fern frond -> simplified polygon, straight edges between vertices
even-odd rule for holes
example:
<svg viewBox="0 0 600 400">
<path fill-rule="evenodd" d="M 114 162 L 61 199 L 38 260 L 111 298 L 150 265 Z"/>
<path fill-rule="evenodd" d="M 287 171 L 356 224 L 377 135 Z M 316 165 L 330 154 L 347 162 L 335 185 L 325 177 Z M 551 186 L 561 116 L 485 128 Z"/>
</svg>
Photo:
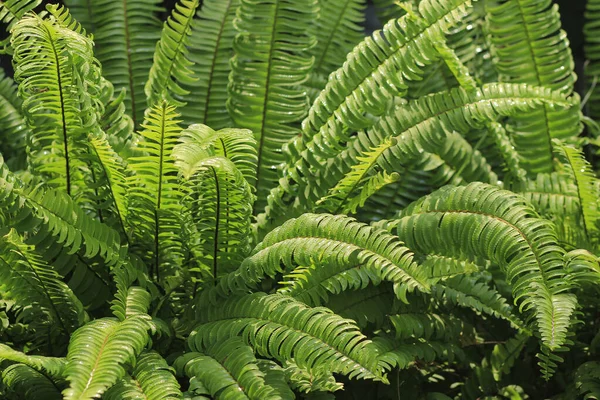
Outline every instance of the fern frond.
<svg viewBox="0 0 600 400">
<path fill-rule="evenodd" d="M 8 394 L 12 394 L 11 391 L 20 398 L 27 400 L 35 400 L 39 399 L 50 400 L 62 400 L 61 390 L 59 385 L 50 377 L 24 364 L 14 364 L 9 366 L 2 371 L 2 381 L 3 385 L 9 388 Z"/>
<path fill-rule="evenodd" d="M 573 91 L 575 79 L 574 65 L 566 33 L 560 29 L 560 18 L 557 5 L 550 0 L 502 0 L 497 6 L 491 5 L 487 7 L 488 29 L 492 46 L 492 53 L 496 58 L 495 64 L 500 74 L 499 78 L 504 81 L 542 86 L 570 95 Z M 521 164 L 529 173 L 552 172 L 552 158 L 553 146 L 551 139 L 555 138 L 565 140 L 576 137 L 582 130 L 578 108 L 555 110 L 548 106 L 543 106 L 538 110 L 531 112 L 513 116 L 514 123 L 508 126 L 521 157 Z"/>
<path fill-rule="evenodd" d="M 335 295 L 329 295 L 326 304 L 333 312 L 345 318 L 353 319 L 360 329 L 364 328 L 369 323 L 373 323 L 377 326 L 382 326 L 391 310 L 396 298 L 392 286 L 388 284 L 383 283 L 377 286 L 369 286 L 363 289 L 352 291 L 345 291 Z"/>
<path fill-rule="evenodd" d="M 42 0 L 4 0 L 0 5 L 0 19 L 5 25 L 6 32 L 10 33 L 15 24 L 28 12 L 34 9 L 42 3 Z M 11 51 L 7 47 L 10 41 L 10 35 L 1 41 L 0 40 L 1 53 L 8 53 Z"/>
<path fill-rule="evenodd" d="M 61 279 L 57 272 L 35 252 L 32 247 L 24 244 L 21 237 L 12 229 L 9 234 L 0 238 L 0 279 L 3 298 L 15 300 L 20 305 L 29 305 L 35 308 L 39 308 L 39 314 L 35 312 L 31 314 L 33 326 L 39 322 L 48 325 L 48 329 L 58 329 L 65 334 L 69 334 L 82 325 L 85 317 L 83 306 L 70 289 Z"/>
<path fill-rule="evenodd" d="M 85 153 L 85 133 L 99 129 L 96 112 L 92 99 L 97 93 L 100 76 L 100 68 L 93 56 L 93 42 L 68 21 L 69 16 L 64 14 L 64 10 L 48 6 L 49 11 L 54 14 L 44 20 L 36 15 L 27 15 L 14 26 L 11 41 L 14 51 L 15 78 L 19 85 L 19 93 L 22 98 L 27 122 L 33 132 L 29 144 L 30 167 L 46 176 L 49 183 L 75 197 L 86 191 L 85 176 L 80 170 L 85 167 L 79 156 Z"/>
<path fill-rule="evenodd" d="M 65 374 L 71 386 L 63 392 L 65 400 L 84 399 L 95 399 L 125 375 L 124 365 L 132 362 L 145 346 L 148 340 L 148 324 L 143 318 L 133 317 L 121 322 L 106 318 L 95 320 L 83 326 L 72 335 L 67 356 L 67 363 Z"/>
<path fill-rule="evenodd" d="M 129 164 L 136 174 L 128 179 L 128 185 L 131 189 L 129 196 L 130 206 L 130 223 L 133 230 L 132 237 L 140 243 L 141 256 L 149 262 L 151 275 L 159 279 L 162 273 L 164 279 L 173 274 L 177 264 L 177 259 L 181 257 L 181 199 L 183 195 L 178 182 L 173 149 L 181 134 L 178 116 L 174 107 L 163 101 L 149 110 L 140 135 L 143 139 L 138 146 L 138 155 L 130 158 Z"/>
<path fill-rule="evenodd" d="M 244 343 L 242 339 L 237 337 L 232 337 L 215 343 L 205 347 L 200 343 L 190 341 L 190 347 L 194 352 L 186 354 L 175 361 L 176 367 L 189 377 L 199 380 L 209 391 L 211 395 L 218 399 L 280 399 L 273 388 L 266 383 L 266 376 L 259 368 L 251 347 Z"/>
<path fill-rule="evenodd" d="M 74 15 L 94 36 L 96 56 L 103 66 L 103 74 L 114 86 L 119 92 L 123 87 L 126 91 L 125 104 L 136 130 L 143 121 L 146 102 L 144 88 L 152 63 L 154 51 L 161 32 L 161 24 L 155 14 L 161 11 L 161 0 L 127 0 L 116 2 L 112 0 L 69 0 L 65 2 L 73 11 Z"/>
<path fill-rule="evenodd" d="M 330 144 L 341 142 L 341 138 L 334 134 L 330 139 L 309 143 L 302 157 L 307 156 L 306 160 L 301 160 L 288 170 L 277 188 L 272 191 L 264 219 L 259 219 L 259 226 L 267 228 L 269 223 L 275 225 L 284 219 L 313 209 L 315 202 L 321 198 L 358 163 L 357 157 L 387 141 L 388 146 L 376 161 L 380 168 L 391 174 L 397 167 L 416 157 L 422 157 L 423 151 L 444 154 L 444 158 L 458 166 L 458 170 L 469 172 L 469 160 L 453 156 L 451 151 L 442 152 L 444 140 L 448 140 L 449 132 L 456 131 L 463 134 L 474 128 L 481 128 L 484 121 L 494 121 L 499 115 L 510 116 L 524 110 L 529 110 L 542 104 L 551 104 L 556 108 L 577 107 L 574 101 L 557 92 L 541 87 L 533 87 L 522 84 L 498 84 L 494 83 L 472 91 L 467 91 L 461 88 L 424 97 L 393 109 L 365 132 L 361 131 L 344 147 Z M 287 149 L 291 159 L 298 159 L 300 153 L 293 153 L 298 149 L 291 145 Z M 484 160 L 472 152 L 474 160 L 483 165 Z M 488 169 L 486 178 L 492 180 L 493 176 Z M 471 177 L 478 177 L 476 172 Z"/>
<path fill-rule="evenodd" d="M 259 354 L 282 361 L 292 359 L 300 366 L 310 370 L 324 367 L 335 373 L 341 373 L 353 378 L 368 378 L 386 381 L 376 366 L 376 354 L 371 347 L 370 343 L 358 330 L 352 321 L 343 319 L 324 308 L 311 308 L 288 296 L 257 293 L 240 297 L 231 297 L 215 306 L 208 307 L 198 313 L 199 325 L 189 338 L 198 347 L 206 347 L 214 344 L 218 337 L 223 338 L 241 335 Z"/>
<path fill-rule="evenodd" d="M 531 333 L 529 329 L 519 316 L 515 314 L 502 296 L 495 290 L 491 288 L 486 284 L 474 278 L 464 275 L 451 278 L 432 287 L 432 295 L 440 301 L 445 301 L 465 307 L 469 307 L 479 314 L 483 313 L 497 318 L 501 318 L 510 322 L 512 326 L 521 331 Z"/>
<path fill-rule="evenodd" d="M 590 241 L 597 242 L 599 233 L 599 229 L 597 223 L 600 217 L 600 211 L 598 207 L 598 200 L 600 197 L 600 184 L 590 164 L 584 157 L 581 151 L 572 146 L 564 145 L 557 141 L 554 141 L 554 145 L 566 161 L 572 175 L 575 184 L 577 188 L 577 194 L 581 212 L 584 231 Z"/>
<path fill-rule="evenodd" d="M 585 40 L 584 47 L 585 57 L 587 61 L 585 65 L 584 73 L 588 81 L 588 90 L 592 90 L 591 85 L 598 80 L 600 73 L 600 51 L 599 40 L 600 26 L 598 22 L 600 19 L 600 2 L 597 0 L 589 0 L 586 2 L 585 17 L 585 23 L 583 27 L 583 32 Z M 598 118 L 600 111 L 599 91 L 596 87 L 591 94 L 589 100 L 586 104 L 589 115 L 593 118 Z"/>
<path fill-rule="evenodd" d="M 421 254 L 435 253 L 468 259 L 477 256 L 489 259 L 502 267 L 521 310 L 534 310 L 542 342 L 552 349 L 558 349 L 565 341 L 570 318 L 577 301 L 574 295 L 567 293 L 569 286 L 564 279 L 564 250 L 556 245 L 556 237 L 550 224 L 536 217 L 537 213 L 519 196 L 482 183 L 473 183 L 468 186 L 442 189 L 414 203 L 398 214 L 399 219 L 392 223 L 399 238 L 405 241 L 408 247 Z"/>
<path fill-rule="evenodd" d="M 189 84 L 193 79 L 190 61 L 187 48 L 192 27 L 192 21 L 195 15 L 196 9 L 199 5 L 199 0 L 180 0 L 175 6 L 171 15 L 164 24 L 161 37 L 156 46 L 153 63 L 149 73 L 149 77 L 145 85 L 145 91 L 148 107 L 156 105 L 159 101 L 166 100 L 173 105 L 182 106 L 183 104 L 174 99 L 174 95 L 182 96 L 188 93 L 179 84 L 185 82 Z"/>
<path fill-rule="evenodd" d="M 239 0 L 205 0 L 192 23 L 192 30 L 189 40 L 189 52 L 188 59 L 194 64 L 189 67 L 192 71 L 196 81 L 182 82 L 181 86 L 189 93 L 174 97 L 187 104 L 181 108 L 182 117 L 186 125 L 194 123 L 203 123 L 215 129 L 222 129 L 233 125 L 233 121 L 229 115 L 226 106 L 228 96 L 227 91 L 231 69 L 230 60 L 234 53 L 233 48 L 234 38 L 237 32 L 233 24 L 239 4 Z"/>
<path fill-rule="evenodd" d="M 25 365 L 49 377 L 57 379 L 63 375 L 66 364 L 65 358 L 50 357 L 30 355 L 14 350 L 8 346 L 0 343 L 0 359 L 6 360 Z"/>
<path fill-rule="evenodd" d="M 312 26 L 312 31 L 318 42 L 306 55 L 315 59 L 312 73 L 308 83 L 311 87 L 320 91 L 324 88 L 328 75 L 339 68 L 344 62 L 348 53 L 364 38 L 364 25 L 366 2 L 362 0 L 319 0 L 320 11 L 317 20 Z"/>
<path fill-rule="evenodd" d="M 17 87 L 12 79 L 5 74 L 4 70 L 0 70 L 0 151 L 9 167 L 14 171 L 22 170 L 26 168 L 25 160 L 26 140 L 31 134 L 26 124 L 24 115 L 21 110 L 22 105 L 22 101 L 17 94 Z"/>
<path fill-rule="evenodd" d="M 395 237 L 348 217 L 323 214 L 306 214 L 296 219 L 290 220 L 267 235 L 229 280 L 237 279 L 240 286 L 256 283 L 263 279 L 265 275 L 273 277 L 278 273 L 290 271 L 297 266 L 306 267 L 291 276 L 288 285 L 281 290 L 287 294 L 319 305 L 320 298 L 327 299 L 327 293 L 338 293 L 349 288 L 357 289 L 365 286 L 369 283 L 379 284 L 383 280 L 393 282 L 399 298 L 404 299 L 407 292 L 415 290 L 429 292 L 429 283 L 414 262 L 412 253 Z M 226 280 L 218 284 L 222 289 L 230 282 Z"/>
<path fill-rule="evenodd" d="M 252 130 L 258 143 L 258 161 L 256 183 L 258 201 L 255 205 L 255 211 L 263 208 L 269 191 L 277 180 L 277 166 L 284 161 L 280 148 L 291 138 L 299 134 L 300 130 L 296 126 L 306 114 L 308 110 L 308 98 L 301 85 L 307 80 L 314 60 L 303 57 L 303 53 L 315 44 L 309 29 L 317 16 L 317 0 L 302 0 L 300 7 L 297 0 L 258 1 L 250 0 L 241 0 L 234 26 L 240 31 L 234 42 L 235 55 L 231 61 L 232 71 L 230 76 L 229 95 L 227 105 L 230 115 L 237 126 Z"/>
<path fill-rule="evenodd" d="M 336 381 L 336 380 L 332 373 L 324 369 L 313 371 L 309 371 L 303 368 L 298 367 L 293 361 L 288 361 L 284 363 L 286 377 L 291 387 L 296 391 L 306 393 L 312 398 L 311 393 L 313 395 L 325 392 L 334 392 L 343 389 L 343 384 Z"/>
<path fill-rule="evenodd" d="M 132 377 L 121 380 L 104 394 L 102 398 L 108 400 L 134 399 L 159 400 L 174 400 L 183 398 L 180 390 L 179 385 L 173 374 L 173 370 L 159 354 L 153 351 L 145 351 L 137 359 L 132 373 Z"/>
<path fill-rule="evenodd" d="M 515 363 L 521 354 L 526 343 L 530 339 L 529 335 L 521 333 L 510 339 L 505 343 L 495 345 L 490 357 L 490 364 L 494 377 L 497 381 L 501 380 L 502 375 L 508 374 Z"/>
<path fill-rule="evenodd" d="M 600 397 L 600 363 L 592 361 L 585 363 L 578 367 L 575 373 L 575 385 L 578 390 L 580 395 L 582 395 L 584 400 L 599 399 Z"/>
</svg>

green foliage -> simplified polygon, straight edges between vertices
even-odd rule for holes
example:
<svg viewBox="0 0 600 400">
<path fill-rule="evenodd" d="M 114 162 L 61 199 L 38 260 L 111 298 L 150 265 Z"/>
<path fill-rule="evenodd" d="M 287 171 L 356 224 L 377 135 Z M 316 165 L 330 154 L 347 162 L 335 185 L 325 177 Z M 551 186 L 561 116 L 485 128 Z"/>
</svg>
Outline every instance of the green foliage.
<svg viewBox="0 0 600 400">
<path fill-rule="evenodd" d="M 425 399 L 530 398 L 598 398 L 600 327 L 598 317 L 600 224 L 598 166 L 592 155 L 598 143 L 594 111 L 599 108 L 596 88 L 598 4 L 589 0 L 586 24 L 589 92 L 582 103 L 575 91 L 574 63 L 557 7 L 548 0 L 376 0 L 373 5 L 384 27 L 364 37 L 366 0 L 180 0 L 169 10 L 160 0 L 67 0 L 66 6 L 11 0 L 0 2 L 0 18 L 8 35 L 1 48 L 14 65 L 14 76 L 0 74 L 0 397 L 8 399 L 327 399 L 338 398 Z"/>
</svg>

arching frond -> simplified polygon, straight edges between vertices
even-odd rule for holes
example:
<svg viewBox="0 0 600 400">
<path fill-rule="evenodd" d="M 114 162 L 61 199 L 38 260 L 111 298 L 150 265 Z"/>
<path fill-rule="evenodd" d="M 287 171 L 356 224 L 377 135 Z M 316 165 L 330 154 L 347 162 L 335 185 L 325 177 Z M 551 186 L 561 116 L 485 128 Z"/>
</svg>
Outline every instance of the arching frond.
<svg viewBox="0 0 600 400">
<path fill-rule="evenodd" d="M 175 98 L 187 104 L 181 108 L 182 118 L 186 124 L 203 123 L 215 129 L 221 129 L 233 126 L 233 122 L 227 110 L 226 105 L 228 96 L 227 91 L 231 69 L 229 60 L 234 56 L 233 45 L 234 38 L 237 32 L 233 23 L 240 0 L 205 0 L 192 23 L 192 32 L 189 38 L 189 58 L 194 64 L 189 67 L 193 72 L 195 81 L 182 82 L 182 86 L 187 93 Z"/>
<path fill-rule="evenodd" d="M 285 175 L 279 186 L 272 191 L 264 220 L 259 220 L 260 225 L 276 224 L 286 217 L 295 216 L 312 209 L 315 202 L 321 198 L 358 163 L 357 157 L 373 148 L 387 143 L 387 149 L 377 148 L 382 154 L 375 162 L 389 174 L 415 157 L 422 157 L 423 151 L 443 154 L 445 159 L 457 165 L 459 170 L 469 172 L 469 161 L 452 155 L 452 151 L 443 151 L 443 144 L 452 130 L 463 133 L 473 128 L 481 128 L 482 121 L 493 121 L 500 115 L 514 115 L 522 110 L 529 110 L 542 104 L 551 104 L 556 108 L 576 107 L 576 103 L 561 94 L 542 87 L 533 87 L 521 84 L 491 84 L 470 92 L 461 88 L 424 97 L 407 103 L 392 110 L 369 129 L 358 133 L 345 148 L 331 143 L 343 142 L 343 138 L 335 133 L 328 139 L 307 144 L 307 164 L 300 162 Z M 484 161 L 473 152 L 474 161 L 484 165 Z M 295 147 L 291 146 L 287 149 L 293 159 Z M 474 172 L 470 177 L 478 179 L 481 172 Z M 488 177 L 491 181 L 493 177 L 488 169 Z"/>
<path fill-rule="evenodd" d="M 0 344 L 0 359 L 6 360 L 28 366 L 28 367 L 55 379 L 59 379 L 63 375 L 66 363 L 64 358 L 49 357 L 30 355 L 17 351 L 3 344 Z"/>
<path fill-rule="evenodd" d="M 198 313 L 199 325 L 189 338 L 198 347 L 204 348 L 213 344 L 220 338 L 242 336 L 259 354 L 282 361 L 293 358 L 298 365 L 311 370 L 323 367 L 335 373 L 341 373 L 353 378 L 367 378 L 385 380 L 375 365 L 376 355 L 369 342 L 358 330 L 352 321 L 343 319 L 324 308 L 310 308 L 288 296 L 257 293 L 240 297 L 231 297 L 215 306 L 209 307 Z"/>
<path fill-rule="evenodd" d="M 488 29 L 495 58 L 495 64 L 500 74 L 499 79 L 509 82 L 524 83 L 547 87 L 569 95 L 573 92 L 575 77 L 573 60 L 565 32 L 560 29 L 560 18 L 557 5 L 550 0 L 502 0 L 495 6 L 490 2 L 487 11 Z M 579 108 L 556 110 L 548 106 L 544 106 L 537 110 L 513 116 L 513 123 L 508 128 L 512 135 L 518 152 L 522 156 L 521 163 L 526 170 L 533 173 L 552 172 L 552 138 L 567 139 L 576 137 L 581 131 Z"/>
<path fill-rule="evenodd" d="M 148 106 L 152 107 L 162 100 L 166 100 L 170 103 L 179 106 L 184 105 L 174 99 L 174 95 L 181 96 L 187 94 L 180 84 L 184 82 L 188 83 L 193 80 L 192 71 L 189 67 L 193 64 L 189 59 L 188 51 L 189 37 L 191 33 L 192 23 L 196 10 L 199 5 L 199 0 L 180 0 L 175 6 L 171 15 L 164 24 L 161 37 L 157 44 L 153 62 L 145 88 Z"/>
<path fill-rule="evenodd" d="M 226 286 L 233 282 L 241 286 L 258 282 L 266 276 L 272 277 L 281 272 L 290 272 L 295 267 L 300 266 L 289 277 L 286 287 L 282 291 L 287 294 L 315 304 L 320 304 L 320 298 L 327 299 L 327 293 L 338 293 L 349 288 L 357 289 L 365 286 L 371 282 L 377 284 L 384 280 L 393 282 L 398 296 L 404 300 L 406 293 L 415 290 L 429 291 L 429 283 L 414 262 L 412 253 L 395 237 L 345 216 L 305 214 L 297 219 L 291 219 L 282 226 L 268 234 L 233 275 L 219 283 L 220 290 L 232 290 Z"/>
<path fill-rule="evenodd" d="M 133 317 L 120 322 L 110 319 L 100 319 L 92 321 L 79 329 L 72 335 L 67 356 L 67 363 L 65 374 L 70 386 L 63 393 L 66 400 L 80 399 L 80 400 L 96 398 L 103 393 L 125 375 L 124 365 L 132 362 L 145 346 L 148 340 L 148 323 L 141 318 Z"/>
<path fill-rule="evenodd" d="M 25 245 L 17 233 L 13 230 L 7 235 L 0 238 L 0 289 L 3 298 L 14 300 L 24 306 L 28 305 L 40 310 L 31 312 L 31 323 L 35 325 L 41 322 L 40 330 L 45 323 L 48 330 L 57 329 L 64 334 L 69 334 L 83 324 L 85 316 L 82 304 L 75 296 L 71 290 L 61 279 L 57 272 L 51 267 L 33 250 L 32 246 Z"/>
<path fill-rule="evenodd" d="M 120 381 L 106 392 L 102 398 L 108 400 L 134 399 L 157 400 L 174 400 L 183 398 L 180 390 L 179 385 L 173 374 L 173 370 L 159 354 L 153 351 L 144 351 L 137 359 L 131 377 Z"/>
<path fill-rule="evenodd" d="M 175 362 L 178 369 L 187 376 L 199 380 L 216 399 L 281 399 L 273 388 L 266 383 L 266 376 L 259 368 L 252 349 L 238 337 L 232 337 L 205 347 L 199 342 L 190 341 L 190 347 L 194 352 L 183 355 Z"/>
<path fill-rule="evenodd" d="M 235 55 L 231 62 L 232 70 L 230 77 L 228 109 L 236 126 L 252 130 L 258 143 L 258 163 L 256 181 L 258 199 L 255 210 L 263 208 L 269 191 L 277 180 L 277 166 L 284 161 L 280 148 L 291 138 L 301 133 L 297 125 L 306 114 L 308 107 L 307 95 L 301 85 L 306 81 L 314 61 L 303 57 L 303 53 L 316 43 L 309 33 L 309 28 L 317 16 L 317 0 L 288 0 L 266 1 L 241 0 L 235 25 L 239 32 L 234 42 Z"/>
<path fill-rule="evenodd" d="M 61 394 L 61 389 L 50 377 L 24 364 L 13 364 L 2 370 L 2 381 L 3 385 L 9 388 L 9 395 L 11 391 L 20 396 L 26 400 L 48 399 L 49 400 L 60 400 L 63 398 Z"/>
<path fill-rule="evenodd" d="M 538 218 L 534 210 L 520 196 L 488 185 L 474 183 L 467 186 L 442 189 L 414 203 L 398 214 L 399 219 L 392 223 L 400 239 L 404 240 L 408 247 L 421 254 L 437 253 L 468 259 L 474 256 L 484 257 L 502 266 L 521 310 L 534 310 L 542 342 L 552 349 L 558 349 L 565 341 L 571 315 L 577 303 L 575 296 L 568 293 L 569 285 L 564 279 L 564 250 L 556 245 L 556 236 L 548 223 Z"/>
<path fill-rule="evenodd" d="M 526 334 L 521 333 L 504 343 L 495 345 L 490 357 L 490 363 L 494 377 L 498 382 L 504 374 L 508 374 L 513 366 L 520 356 L 526 343 L 530 338 L 530 336 Z"/>
</svg>

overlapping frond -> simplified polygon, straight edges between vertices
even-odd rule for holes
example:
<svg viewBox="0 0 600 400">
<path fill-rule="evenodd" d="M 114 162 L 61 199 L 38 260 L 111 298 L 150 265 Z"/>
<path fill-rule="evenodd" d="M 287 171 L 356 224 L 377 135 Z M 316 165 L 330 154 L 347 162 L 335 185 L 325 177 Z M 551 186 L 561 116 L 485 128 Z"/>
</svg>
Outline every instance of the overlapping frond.
<svg viewBox="0 0 600 400">
<path fill-rule="evenodd" d="M 413 261 L 413 254 L 395 237 L 348 217 L 323 214 L 306 214 L 298 218 L 290 220 L 267 235 L 235 273 L 219 283 L 220 290 L 228 291 L 237 286 L 252 285 L 268 276 L 272 277 L 281 272 L 290 272 L 286 286 L 281 290 L 285 293 L 314 304 L 321 304 L 321 298 L 327 299 L 327 293 L 338 293 L 349 288 L 358 289 L 372 283 L 378 284 L 383 280 L 393 282 L 398 296 L 404 299 L 407 292 L 415 290 L 427 292 L 430 284 Z"/>
<path fill-rule="evenodd" d="M 214 129 L 220 129 L 233 126 L 233 122 L 227 110 L 226 105 L 228 96 L 227 91 L 231 69 L 230 60 L 233 56 L 233 41 L 237 32 L 233 24 L 237 9 L 239 5 L 239 0 L 205 0 L 192 23 L 192 32 L 189 38 L 189 60 L 194 63 L 189 68 L 193 71 L 194 81 L 182 82 L 182 86 L 187 93 L 175 98 L 187 104 L 181 108 L 182 117 L 186 124 L 201 123 L 208 125 Z"/>
<path fill-rule="evenodd" d="M 13 364 L 3 369 L 2 374 L 2 384 L 9 389 L 8 392 L 9 395 L 14 394 L 28 400 L 44 399 L 53 400 L 62 400 L 61 389 L 50 377 L 24 364 Z"/>
<path fill-rule="evenodd" d="M 64 2 L 73 10 L 74 15 L 94 36 L 96 55 L 102 64 L 104 77 L 110 81 L 119 92 L 123 87 L 126 91 L 125 103 L 127 110 L 133 121 L 136 130 L 143 122 L 146 103 L 144 88 L 152 63 L 154 51 L 161 32 L 161 24 L 155 14 L 160 11 L 161 0 L 125 0 L 116 2 L 112 0 L 69 0 Z"/>
<path fill-rule="evenodd" d="M 446 187 L 414 203 L 398 214 L 398 219 L 391 224 L 399 237 L 406 242 L 408 247 L 421 254 L 434 253 L 469 259 L 478 255 L 500 265 L 504 270 L 516 301 L 522 310 L 534 310 L 542 342 L 551 349 L 558 349 L 565 341 L 571 315 L 577 303 L 575 296 L 568 293 L 569 285 L 565 280 L 564 265 L 564 250 L 556 245 L 556 237 L 551 225 L 538 217 L 534 210 L 518 195 L 479 183 L 454 188 Z"/>
<path fill-rule="evenodd" d="M 63 393 L 66 400 L 80 399 L 79 400 L 96 398 L 103 393 L 125 375 L 125 364 L 132 363 L 145 346 L 148 340 L 148 323 L 140 317 L 133 317 L 120 322 L 107 318 L 95 320 L 78 329 L 72 336 L 70 341 L 65 374 L 70 386 Z"/>
<path fill-rule="evenodd" d="M 22 98 L 27 122 L 33 132 L 29 144 L 29 165 L 37 172 L 46 176 L 50 184 L 65 191 L 76 198 L 86 191 L 85 176 L 85 165 L 80 156 L 86 152 L 86 133 L 98 129 L 96 110 L 93 100 L 100 85 L 100 67 L 93 57 L 92 42 L 69 18 L 64 9 L 48 6 L 51 16 L 45 19 L 33 14 L 25 16 L 14 26 L 11 41 L 14 51 L 15 78 L 19 85 L 19 93 Z"/>
<path fill-rule="evenodd" d="M 13 229 L 9 234 L 0 238 L 0 283 L 0 290 L 3 298 L 14 300 L 23 305 L 29 304 L 34 310 L 27 312 L 28 318 L 33 325 L 40 323 L 40 329 L 47 323 L 47 330 L 59 330 L 66 334 L 70 334 L 82 324 L 85 316 L 82 304 L 75 296 L 71 290 L 61 279 L 57 272 L 50 266 L 29 246 L 25 245 L 17 233 Z"/>
<path fill-rule="evenodd" d="M 189 93 L 181 87 L 181 83 L 189 83 L 194 79 L 190 67 L 192 63 L 189 59 L 188 51 L 189 37 L 191 33 L 193 19 L 200 0 L 180 0 L 175 6 L 171 15 L 164 24 L 161 37 L 156 46 L 153 63 L 149 73 L 149 77 L 145 85 L 145 91 L 148 106 L 152 107 L 162 100 L 166 100 L 170 103 L 179 106 L 184 105 L 174 99 L 174 95 L 182 96 Z"/>
<path fill-rule="evenodd" d="M 300 133 L 297 125 L 305 116 L 308 110 L 308 101 L 306 92 L 302 85 L 308 78 L 313 63 L 312 59 L 303 57 L 304 52 L 315 44 L 309 28 L 317 16 L 317 0 L 291 0 L 261 1 L 241 0 L 235 25 L 239 32 L 234 42 L 235 55 L 231 62 L 232 70 L 230 77 L 228 109 L 233 120 L 238 127 L 249 129 L 253 132 L 258 144 L 258 162 L 256 184 L 258 199 L 255 210 L 263 208 L 269 191 L 275 184 L 278 177 L 276 168 L 285 160 L 280 149 L 287 141 Z"/>
<path fill-rule="evenodd" d="M 569 95 L 573 92 L 575 77 L 573 60 L 565 32 L 560 29 L 560 18 L 557 5 L 550 0 L 503 0 L 498 4 L 487 7 L 488 30 L 492 46 L 492 53 L 496 59 L 494 63 L 500 75 L 499 79 L 507 82 L 524 83 L 547 87 Z M 564 140 L 576 137 L 581 131 L 579 107 L 557 110 L 549 106 L 543 106 L 537 110 L 513 116 L 513 123 L 507 125 L 518 151 L 522 157 L 521 164 L 529 173 L 552 172 L 553 137 Z"/>
<path fill-rule="evenodd" d="M 183 355 L 175 362 L 178 369 L 187 376 L 199 380 L 209 391 L 211 395 L 217 399 L 230 400 L 241 399 L 282 399 L 272 387 L 266 383 L 266 375 L 260 369 L 251 347 L 244 343 L 240 337 L 232 337 L 221 341 L 218 341 L 205 347 L 200 341 L 190 340 L 190 347 L 194 352 Z"/>
<path fill-rule="evenodd" d="M 10 32 L 13 27 L 27 12 L 31 11 L 41 4 L 42 0 L 4 0 L 0 5 L 0 20 L 5 26 L 6 32 Z M 0 43 L 2 53 L 8 52 L 7 47 L 10 41 L 10 35 L 3 39 Z"/>
<path fill-rule="evenodd" d="M 319 0 L 320 9 L 317 20 L 312 26 L 313 33 L 317 40 L 317 45 L 307 52 L 306 56 L 315 58 L 312 74 L 307 84 L 320 91 L 324 88 L 330 73 L 338 69 L 346 61 L 346 56 L 364 37 L 364 26 L 366 2 L 362 0 Z"/>
<path fill-rule="evenodd" d="M 32 355 L 28 355 L 13 349 L 3 344 L 0 344 L 0 359 L 9 361 L 25 365 L 41 373 L 46 374 L 50 377 L 58 379 L 63 375 L 66 364 L 65 358 L 49 357 Z"/>
<path fill-rule="evenodd" d="M 576 103 L 562 94 L 542 87 L 533 87 L 522 84 L 490 84 L 471 91 L 459 88 L 410 101 L 392 110 L 366 131 L 360 131 L 344 148 L 330 143 L 343 143 L 344 138 L 332 132 L 329 139 L 308 145 L 308 162 L 296 169 L 290 169 L 277 188 L 272 191 L 264 220 L 259 220 L 262 226 L 312 209 L 314 204 L 351 171 L 353 165 L 359 164 L 357 158 L 369 150 L 387 143 L 387 149 L 378 148 L 382 155 L 375 160 L 379 167 L 390 173 L 410 162 L 416 157 L 422 157 L 423 151 L 439 154 L 468 178 L 493 181 L 493 175 L 482 158 L 471 150 L 471 160 L 463 152 L 454 149 L 469 147 L 467 143 L 458 143 L 459 139 L 448 139 L 452 130 L 463 134 L 474 128 L 481 128 L 484 121 L 493 121 L 499 116 L 511 116 L 544 104 L 550 104 L 557 109 L 575 107 Z M 482 166 L 470 171 L 472 161 Z M 294 158 L 294 146 L 289 146 L 290 156 Z M 450 140 L 450 146 L 444 147 L 445 140 Z"/>
<path fill-rule="evenodd" d="M 567 145 L 563 145 L 556 140 L 553 145 L 557 148 L 557 152 L 562 155 L 567 164 L 574 183 L 577 189 L 577 196 L 582 216 L 583 228 L 585 234 L 590 242 L 597 242 L 599 233 L 599 228 L 597 224 L 600 217 L 600 212 L 598 202 L 600 195 L 600 183 L 593 170 L 591 165 L 584 157 L 581 151 L 572 146 Z"/>
<path fill-rule="evenodd" d="M 232 296 L 215 306 L 209 306 L 198 313 L 198 326 L 189 338 L 199 347 L 207 347 L 214 344 L 218 338 L 241 336 L 261 355 L 283 361 L 292 358 L 301 367 L 311 369 L 326 368 L 332 372 L 345 374 L 352 378 L 367 378 L 385 380 L 376 366 L 376 353 L 369 342 L 358 330 L 353 321 L 344 319 L 323 308 L 310 308 L 304 304 L 288 296 L 273 294 L 256 293 L 240 297 Z"/>
<path fill-rule="evenodd" d="M 17 88 L 13 80 L 5 74 L 4 70 L 0 70 L 0 152 L 4 157 L 6 162 L 13 171 L 22 170 L 26 168 L 25 157 L 26 143 L 27 137 L 31 134 L 25 122 L 25 118 L 21 110 L 22 101 L 17 94 Z"/>
<path fill-rule="evenodd" d="M 174 400 L 182 398 L 182 394 L 177 381 L 173 373 L 174 371 L 160 355 L 153 351 L 144 351 L 136 360 L 131 376 L 120 381 L 106 392 L 102 398 L 108 400 L 136 399 L 155 400 Z"/>
</svg>

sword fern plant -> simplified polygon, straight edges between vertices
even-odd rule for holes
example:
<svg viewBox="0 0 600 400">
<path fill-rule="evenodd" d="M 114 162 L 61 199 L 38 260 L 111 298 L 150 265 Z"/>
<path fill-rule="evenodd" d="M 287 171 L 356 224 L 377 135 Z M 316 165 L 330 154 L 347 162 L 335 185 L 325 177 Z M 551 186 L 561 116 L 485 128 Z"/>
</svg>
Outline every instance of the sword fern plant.
<svg viewBox="0 0 600 400">
<path fill-rule="evenodd" d="M 428 399 L 523 398 L 597 396 L 600 385 L 596 356 L 600 339 L 596 309 L 600 287 L 598 181 L 582 150 L 591 141 L 582 135 L 584 118 L 574 86 L 574 65 L 557 8 L 548 0 L 439 0 L 375 1 L 384 28 L 364 38 L 364 0 L 179 0 L 160 27 L 161 0 L 73 0 L 42 6 L 40 0 L 0 1 L 0 15 L 10 37 L 2 43 L 4 53 L 12 58 L 15 80 L 4 73 L 0 78 L 0 394 L 6 399 L 263 399 L 392 398 Z"/>
</svg>

